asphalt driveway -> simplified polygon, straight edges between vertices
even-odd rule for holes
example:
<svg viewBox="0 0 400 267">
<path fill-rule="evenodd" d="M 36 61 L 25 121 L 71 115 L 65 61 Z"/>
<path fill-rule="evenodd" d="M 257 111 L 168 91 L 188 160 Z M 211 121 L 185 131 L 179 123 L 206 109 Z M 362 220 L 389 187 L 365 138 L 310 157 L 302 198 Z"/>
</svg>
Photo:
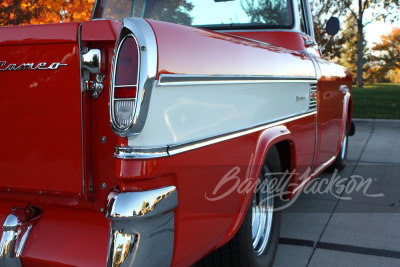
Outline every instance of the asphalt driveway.
<svg viewBox="0 0 400 267">
<path fill-rule="evenodd" d="M 286 209 L 283 214 L 283 222 L 281 230 L 281 238 L 274 266 L 278 267 L 305 266 L 400 266 L 400 121 L 382 120 L 361 120 L 354 120 L 356 127 L 356 133 L 349 140 L 348 164 L 344 170 L 338 173 L 325 172 L 319 176 L 319 181 L 335 181 L 328 185 L 323 183 L 318 188 L 318 183 L 304 191 L 290 208 Z"/>
</svg>

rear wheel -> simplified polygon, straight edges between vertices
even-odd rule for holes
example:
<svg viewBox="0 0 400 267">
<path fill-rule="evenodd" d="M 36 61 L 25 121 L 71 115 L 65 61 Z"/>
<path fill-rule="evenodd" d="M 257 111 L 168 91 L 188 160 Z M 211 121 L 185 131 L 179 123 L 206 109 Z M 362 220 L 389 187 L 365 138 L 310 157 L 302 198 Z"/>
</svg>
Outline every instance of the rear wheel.
<svg viewBox="0 0 400 267">
<path fill-rule="evenodd" d="M 276 147 L 272 147 L 269 151 L 258 181 L 260 190 L 256 190 L 243 222 L 237 233 L 232 240 L 218 250 L 212 253 L 196 264 L 199 266 L 272 266 L 275 256 L 279 239 L 281 216 L 280 212 L 273 211 L 275 207 L 280 203 L 281 199 L 277 197 L 273 198 L 274 190 L 268 189 L 269 181 L 274 178 L 271 174 L 281 172 L 279 156 Z"/>
</svg>

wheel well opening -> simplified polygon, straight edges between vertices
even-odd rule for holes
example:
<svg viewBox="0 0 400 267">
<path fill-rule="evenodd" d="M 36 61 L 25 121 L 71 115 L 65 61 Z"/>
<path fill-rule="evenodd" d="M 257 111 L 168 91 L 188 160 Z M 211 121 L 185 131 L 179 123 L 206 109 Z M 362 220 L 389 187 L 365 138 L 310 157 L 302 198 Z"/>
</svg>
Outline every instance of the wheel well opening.
<svg viewBox="0 0 400 267">
<path fill-rule="evenodd" d="M 289 171 L 291 171 L 292 164 L 291 163 L 291 156 L 290 145 L 289 141 L 281 141 L 275 145 L 277 148 L 279 155 L 281 166 L 282 172 Z"/>
</svg>

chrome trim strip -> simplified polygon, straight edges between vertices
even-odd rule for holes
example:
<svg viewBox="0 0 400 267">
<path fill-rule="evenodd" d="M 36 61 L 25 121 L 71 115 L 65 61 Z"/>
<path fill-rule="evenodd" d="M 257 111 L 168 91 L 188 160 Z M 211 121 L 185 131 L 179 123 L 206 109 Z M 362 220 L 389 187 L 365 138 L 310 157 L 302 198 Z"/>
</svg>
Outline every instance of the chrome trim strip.
<svg viewBox="0 0 400 267">
<path fill-rule="evenodd" d="M 91 15 L 91 19 L 89 20 L 93 20 L 94 18 L 95 11 L 96 11 L 99 0 L 95 0 L 95 3 L 94 3 Z"/>
<path fill-rule="evenodd" d="M 305 54 L 305 55 L 309 57 L 312 62 L 313 63 L 316 74 L 316 75 L 317 80 L 320 80 L 319 79 L 322 75 L 321 76 L 321 71 L 319 66 L 315 59 L 314 58 L 311 54 L 304 50 L 299 51 Z"/>
<path fill-rule="evenodd" d="M 152 148 L 140 148 L 124 147 L 120 147 L 116 146 L 115 149 L 114 157 L 121 159 L 143 159 L 154 158 L 165 157 L 169 156 L 168 151 L 168 147 Z"/>
<path fill-rule="evenodd" d="M 321 76 L 322 76 L 320 68 L 318 64 L 312 55 L 307 52 L 308 51 L 301 50 L 301 52 L 308 56 L 312 62 L 313 63 L 317 79 L 317 86 L 316 90 L 317 96 L 317 103 L 318 101 L 318 81 Z M 318 146 L 318 114 L 316 115 L 315 128 L 316 129 L 315 132 L 316 137 L 315 140 L 315 146 L 314 157 L 312 167 L 312 172 L 315 167 L 316 160 L 317 156 Z M 317 107 L 316 108 L 318 111 Z"/>
<path fill-rule="evenodd" d="M 158 58 L 157 45 L 155 35 L 151 27 L 147 21 L 143 19 L 133 18 L 126 18 L 123 23 L 121 31 L 117 43 L 117 49 L 121 41 L 128 32 L 132 33 L 138 44 L 139 61 L 138 76 L 137 99 L 136 108 L 134 112 L 133 124 L 126 129 L 120 129 L 114 124 L 113 117 L 114 108 L 113 85 L 113 77 L 115 77 L 115 66 L 117 57 L 117 53 L 115 53 L 113 61 L 113 66 L 110 89 L 110 115 L 112 128 L 115 133 L 123 137 L 135 137 L 140 133 L 144 126 L 147 116 L 151 95 L 151 93 L 157 72 L 157 66 Z"/>
<path fill-rule="evenodd" d="M 175 186 L 170 186 L 149 191 L 129 192 L 111 192 L 108 198 L 106 217 L 112 221 L 110 234 L 109 251 L 107 266 L 169 266 L 172 261 L 174 242 L 174 210 L 178 205 L 178 194 Z"/>
<path fill-rule="evenodd" d="M 321 171 L 325 168 L 329 166 L 329 165 L 333 163 L 336 158 L 336 156 L 334 156 L 320 166 L 306 179 L 298 186 L 294 189 L 293 194 L 294 195 L 302 188 L 313 178 Z"/>
<path fill-rule="evenodd" d="M 310 112 L 278 120 L 264 124 L 245 129 L 211 138 L 207 139 L 200 140 L 185 144 L 177 145 L 170 146 L 168 150 L 169 155 L 174 155 L 195 149 L 225 141 L 263 130 L 277 126 L 296 120 L 316 114 L 316 110 L 312 112 Z"/>
<path fill-rule="evenodd" d="M 237 32 L 290 32 L 303 34 L 304 33 L 299 30 L 291 29 L 238 29 L 234 30 L 215 30 L 216 32 L 225 33 L 229 34 Z M 263 42 L 266 44 L 268 43 Z M 248 39 L 251 40 L 253 39 Z M 241 37 L 240 35 L 239 37 Z"/>
<path fill-rule="evenodd" d="M 143 159 L 156 158 L 170 156 L 196 149 L 228 140 L 239 137 L 256 132 L 264 130 L 269 128 L 317 114 L 316 110 L 310 112 L 304 113 L 272 121 L 267 122 L 257 125 L 236 131 L 227 133 L 212 137 L 204 139 L 196 140 L 188 143 L 172 145 L 164 147 L 154 148 L 143 148 L 121 147 L 116 147 L 116 151 L 114 157 L 121 159 Z"/>
<path fill-rule="evenodd" d="M 161 74 L 157 83 L 157 86 L 166 86 L 189 85 L 199 85 L 222 84 L 228 84 L 251 83 L 271 83 L 280 82 L 278 83 L 287 82 L 301 82 L 316 83 L 316 77 L 308 77 L 276 76 L 269 76 L 237 75 L 198 75 L 186 74 L 182 75 L 178 74 Z"/>
<path fill-rule="evenodd" d="M 82 34 L 82 24 L 79 25 L 78 36 L 79 53 L 80 57 L 80 68 L 79 68 L 81 76 L 80 75 L 81 85 L 81 93 L 80 97 L 81 111 L 81 135 L 82 157 L 81 162 L 82 160 L 82 195 L 84 196 L 86 191 L 85 188 L 86 184 L 85 183 L 85 145 L 84 141 L 85 136 L 84 127 L 84 110 L 83 103 L 84 105 L 83 95 L 86 89 L 85 79 L 83 69 L 82 54 L 84 51 L 84 47 L 81 36 Z"/>
</svg>

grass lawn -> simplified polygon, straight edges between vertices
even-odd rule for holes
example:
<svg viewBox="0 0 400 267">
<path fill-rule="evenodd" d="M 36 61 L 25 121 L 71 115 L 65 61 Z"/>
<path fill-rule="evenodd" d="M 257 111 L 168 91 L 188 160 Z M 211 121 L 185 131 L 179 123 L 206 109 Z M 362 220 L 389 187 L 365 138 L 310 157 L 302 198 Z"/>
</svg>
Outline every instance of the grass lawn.
<svg viewBox="0 0 400 267">
<path fill-rule="evenodd" d="M 363 89 L 353 88 L 352 92 L 353 96 L 353 118 L 365 118 L 388 119 L 400 119 L 400 84 L 384 83 L 380 84 L 365 85 Z"/>
</svg>

